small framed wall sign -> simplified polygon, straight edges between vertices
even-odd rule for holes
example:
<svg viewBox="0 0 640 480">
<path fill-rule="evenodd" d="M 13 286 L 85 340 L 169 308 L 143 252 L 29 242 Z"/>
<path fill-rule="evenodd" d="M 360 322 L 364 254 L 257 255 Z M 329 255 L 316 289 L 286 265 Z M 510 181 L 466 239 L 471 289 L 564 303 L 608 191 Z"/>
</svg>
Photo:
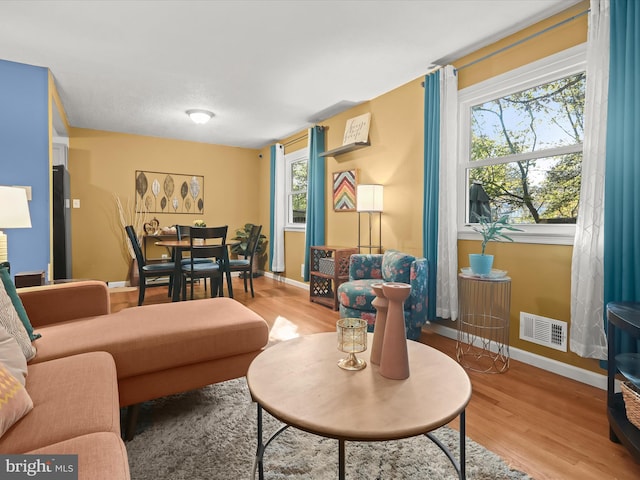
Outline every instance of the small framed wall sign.
<svg viewBox="0 0 640 480">
<path fill-rule="evenodd" d="M 346 171 L 333 172 L 333 199 L 334 211 L 339 212 L 347 212 L 356 210 L 356 196 L 357 174 L 357 170 L 346 170 Z"/>
<path fill-rule="evenodd" d="M 347 121 L 343 138 L 343 145 L 347 145 L 353 143 L 364 142 L 368 142 L 368 137 L 371 117 L 371 113 L 368 113 L 352 118 Z"/>
</svg>

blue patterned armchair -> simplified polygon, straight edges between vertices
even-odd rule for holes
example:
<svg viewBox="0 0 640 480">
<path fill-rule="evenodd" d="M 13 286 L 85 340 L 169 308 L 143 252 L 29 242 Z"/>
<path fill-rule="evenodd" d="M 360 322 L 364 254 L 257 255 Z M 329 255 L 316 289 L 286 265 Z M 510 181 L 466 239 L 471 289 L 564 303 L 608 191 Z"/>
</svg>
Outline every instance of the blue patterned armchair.
<svg viewBox="0 0 640 480">
<path fill-rule="evenodd" d="M 371 285 L 375 283 L 386 282 L 399 282 L 411 284 L 411 292 L 404 305 L 404 309 L 407 338 L 417 341 L 420 337 L 421 327 L 426 323 L 427 311 L 427 283 L 428 269 L 427 258 L 418 258 L 393 250 L 388 250 L 383 254 L 355 254 L 351 256 L 349 268 L 349 281 L 342 283 L 337 290 L 341 318 L 361 318 L 367 321 L 369 331 L 373 331 L 375 322 L 376 310 L 370 303 L 376 298 Z"/>
</svg>

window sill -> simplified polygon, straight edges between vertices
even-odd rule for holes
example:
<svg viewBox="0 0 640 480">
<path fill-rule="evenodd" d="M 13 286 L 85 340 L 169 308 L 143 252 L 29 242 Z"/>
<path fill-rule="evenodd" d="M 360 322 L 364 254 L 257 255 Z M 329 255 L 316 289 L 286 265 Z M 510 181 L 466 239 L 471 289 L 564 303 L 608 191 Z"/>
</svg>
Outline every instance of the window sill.
<svg viewBox="0 0 640 480">
<path fill-rule="evenodd" d="M 564 245 L 573 246 L 575 235 L 575 225 L 556 226 L 551 227 L 544 225 L 532 225 L 525 227 L 518 227 L 526 231 L 521 232 L 506 232 L 514 241 L 514 243 L 544 244 L 553 245 Z M 468 226 L 464 226 L 458 229 L 458 240 L 476 240 L 480 241 L 482 238 L 480 234 L 475 232 Z"/>
<path fill-rule="evenodd" d="M 301 226 L 295 225 L 288 225 L 284 227 L 284 231 L 287 232 L 305 232 L 306 230 L 306 225 L 299 225 Z"/>
</svg>

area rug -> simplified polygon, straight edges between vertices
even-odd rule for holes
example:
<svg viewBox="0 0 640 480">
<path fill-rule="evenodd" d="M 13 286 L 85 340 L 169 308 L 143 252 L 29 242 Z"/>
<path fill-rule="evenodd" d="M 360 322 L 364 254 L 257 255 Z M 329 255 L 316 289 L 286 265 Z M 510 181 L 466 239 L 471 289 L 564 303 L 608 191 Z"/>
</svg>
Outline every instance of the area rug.
<svg viewBox="0 0 640 480">
<path fill-rule="evenodd" d="M 146 403 L 141 410 L 137 435 L 127 445 L 132 480 L 247 480 L 252 478 L 256 445 L 256 404 L 251 401 L 245 378 L 212 385 L 199 390 L 172 396 Z M 363 443 L 346 441 L 347 479 L 352 480 L 454 479 L 458 478 L 453 466 L 441 451 L 425 436 L 400 441 Z M 267 447 L 264 458 L 265 480 L 301 479 L 310 480 L 337 479 L 338 442 L 289 428 Z M 467 478 L 473 480 L 531 479 L 526 474 L 509 468 L 499 457 L 471 440 L 467 439 L 466 448 L 467 459 L 466 466 Z M 433 432 L 459 459 L 458 432 L 448 427 L 443 427 Z M 283 425 L 265 412 L 263 421 L 265 436 L 269 436 Z"/>
</svg>

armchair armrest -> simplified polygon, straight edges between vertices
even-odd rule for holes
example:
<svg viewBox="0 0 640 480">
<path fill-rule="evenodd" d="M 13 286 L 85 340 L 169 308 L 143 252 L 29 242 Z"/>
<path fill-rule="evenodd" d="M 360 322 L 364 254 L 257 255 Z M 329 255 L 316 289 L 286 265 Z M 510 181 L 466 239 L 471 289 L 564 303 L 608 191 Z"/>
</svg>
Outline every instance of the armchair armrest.
<svg viewBox="0 0 640 480">
<path fill-rule="evenodd" d="M 76 282 L 50 285 L 46 286 L 18 289 L 18 293 L 27 313 L 30 322 L 34 328 L 51 324 L 75 319 L 110 314 L 110 304 L 109 291 L 106 283 L 99 281 L 82 281 Z"/>
<path fill-rule="evenodd" d="M 410 277 L 411 292 L 409 301 L 411 306 L 411 323 L 414 328 L 419 328 L 427 322 L 427 310 L 428 296 L 427 291 L 428 269 L 428 260 L 425 258 L 418 258 L 411 264 Z"/>
<path fill-rule="evenodd" d="M 382 274 L 381 270 L 383 254 L 352 254 L 350 258 L 349 269 L 349 277 L 350 281 L 364 279 L 382 279 Z"/>
</svg>

